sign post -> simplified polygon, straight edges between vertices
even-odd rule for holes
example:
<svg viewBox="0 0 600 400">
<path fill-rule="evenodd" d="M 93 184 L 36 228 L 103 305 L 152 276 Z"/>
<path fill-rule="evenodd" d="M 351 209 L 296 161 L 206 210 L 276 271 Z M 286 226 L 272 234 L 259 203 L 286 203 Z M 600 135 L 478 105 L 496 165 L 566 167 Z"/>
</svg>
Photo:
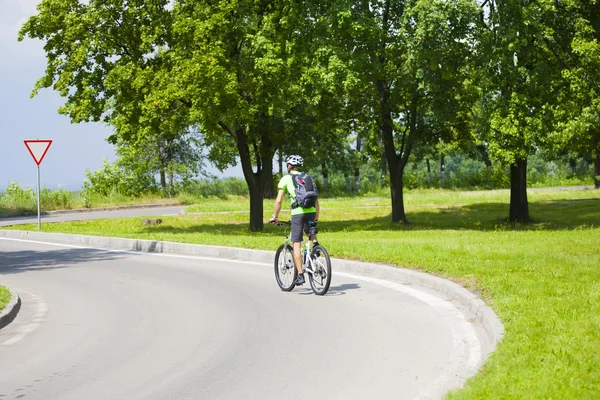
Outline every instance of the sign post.
<svg viewBox="0 0 600 400">
<path fill-rule="evenodd" d="M 40 178 L 40 166 L 49 148 L 52 143 L 52 140 L 25 140 L 24 143 L 35 162 L 37 166 L 37 198 L 38 220 L 38 230 L 41 230 L 41 202 L 40 193 L 41 189 Z"/>
</svg>

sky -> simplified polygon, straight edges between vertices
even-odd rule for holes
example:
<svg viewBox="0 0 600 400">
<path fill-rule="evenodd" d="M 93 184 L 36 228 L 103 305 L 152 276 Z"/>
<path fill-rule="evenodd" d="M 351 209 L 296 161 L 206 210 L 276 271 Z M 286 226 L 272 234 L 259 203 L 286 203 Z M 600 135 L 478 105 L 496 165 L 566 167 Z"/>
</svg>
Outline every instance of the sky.
<svg viewBox="0 0 600 400">
<path fill-rule="evenodd" d="M 80 189 L 85 178 L 85 169 L 96 170 L 100 168 L 105 157 L 112 162 L 116 158 L 113 147 L 105 140 L 112 132 L 111 128 L 103 124 L 94 123 L 72 124 L 67 116 L 59 115 L 57 110 L 65 102 L 57 93 L 50 89 L 43 89 L 35 98 L 30 98 L 34 84 L 45 72 L 46 60 L 42 41 L 26 39 L 21 42 L 17 41 L 18 31 L 28 17 L 35 14 L 38 0 L 0 0 L 0 192 L 4 190 L 9 183 L 15 181 L 26 187 L 30 186 L 35 187 L 37 178 L 37 168 L 23 141 L 29 139 L 49 139 L 53 142 L 40 167 L 42 186 L 54 189 L 63 188 L 74 190 Z M 221 172 L 210 167 L 208 171 L 218 176 L 242 176 L 240 167 Z"/>
</svg>

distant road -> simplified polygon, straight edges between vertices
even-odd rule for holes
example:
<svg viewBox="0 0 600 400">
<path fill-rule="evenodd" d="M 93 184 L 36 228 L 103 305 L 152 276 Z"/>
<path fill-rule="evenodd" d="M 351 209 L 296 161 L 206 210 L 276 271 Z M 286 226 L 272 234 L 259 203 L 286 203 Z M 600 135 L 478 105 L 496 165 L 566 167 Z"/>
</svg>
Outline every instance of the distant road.
<svg viewBox="0 0 600 400">
<path fill-rule="evenodd" d="M 591 185 L 587 185 L 585 186 L 561 186 L 557 187 L 537 188 L 528 188 L 528 191 L 552 190 L 590 190 L 595 189 L 595 186 Z"/>
<path fill-rule="evenodd" d="M 118 218 L 148 216 L 161 216 L 180 215 L 187 206 L 166 206 L 164 207 L 136 208 L 106 211 L 101 211 L 79 212 L 44 215 L 41 216 L 42 222 L 64 222 L 76 220 L 87 220 L 107 218 Z M 0 226 L 4 226 L 24 224 L 37 223 L 37 216 L 29 216 L 25 217 L 5 218 L 0 218 Z"/>
</svg>

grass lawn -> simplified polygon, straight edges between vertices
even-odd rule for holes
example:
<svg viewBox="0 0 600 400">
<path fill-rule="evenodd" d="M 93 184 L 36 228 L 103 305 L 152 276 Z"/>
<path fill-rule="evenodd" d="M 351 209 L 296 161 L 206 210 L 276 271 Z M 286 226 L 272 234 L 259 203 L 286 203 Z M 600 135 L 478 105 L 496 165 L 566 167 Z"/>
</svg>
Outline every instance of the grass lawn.
<svg viewBox="0 0 600 400">
<path fill-rule="evenodd" d="M 450 399 L 500 399 L 504 398 L 561 399 L 598 399 L 600 389 L 600 191 L 533 191 L 529 193 L 531 215 L 535 222 L 527 225 L 512 225 L 505 222 L 508 212 L 508 191 L 467 192 L 420 190 L 406 193 L 406 207 L 411 226 L 391 224 L 388 198 L 323 199 L 319 241 L 327 247 L 333 257 L 384 263 L 423 271 L 454 280 L 481 296 L 497 312 L 506 327 L 506 335 L 481 372 L 471 379 L 464 388 L 449 395 Z M 263 233 L 248 232 L 248 214 L 205 214 L 164 217 L 161 226 L 144 227 L 142 217 L 107 221 L 98 220 L 42 225 L 45 231 L 148 239 L 275 250 L 282 240 L 279 229 L 266 225 Z M 208 202 L 192 207 L 193 212 L 247 210 L 248 200 Z M 273 201 L 265 201 L 265 221 L 271 216 Z M 11 229 L 36 229 L 35 224 Z"/>
<path fill-rule="evenodd" d="M 7 305 L 10 300 L 11 296 L 11 295 L 9 291 L 6 287 L 2 286 L 0 286 L 0 312 Z"/>
</svg>

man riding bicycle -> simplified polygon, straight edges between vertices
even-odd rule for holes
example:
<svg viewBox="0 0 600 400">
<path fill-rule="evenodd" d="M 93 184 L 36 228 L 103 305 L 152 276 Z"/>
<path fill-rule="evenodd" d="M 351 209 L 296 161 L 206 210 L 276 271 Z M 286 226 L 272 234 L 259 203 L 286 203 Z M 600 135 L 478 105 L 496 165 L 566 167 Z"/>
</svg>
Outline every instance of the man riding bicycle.
<svg viewBox="0 0 600 400">
<path fill-rule="evenodd" d="M 319 203 L 317 198 L 314 207 L 304 208 L 299 206 L 294 208 L 292 205 L 292 221 L 290 238 L 293 243 L 293 252 L 295 264 L 299 274 L 294 282 L 297 286 L 305 283 L 304 273 L 302 265 L 301 248 L 301 244 L 303 237 L 303 232 L 309 235 L 309 222 L 317 222 L 319 215 Z M 299 175 L 302 173 L 297 168 L 303 166 L 303 158 L 298 155 L 290 155 L 285 160 L 289 174 L 282 177 L 278 185 L 278 194 L 275 203 L 273 215 L 269 222 L 273 224 L 278 224 L 278 215 L 281 209 L 284 194 L 286 191 L 293 205 L 295 204 L 295 187 L 293 175 Z M 309 238 L 313 241 L 314 245 L 318 244 L 316 235 L 310 235 Z"/>
</svg>

